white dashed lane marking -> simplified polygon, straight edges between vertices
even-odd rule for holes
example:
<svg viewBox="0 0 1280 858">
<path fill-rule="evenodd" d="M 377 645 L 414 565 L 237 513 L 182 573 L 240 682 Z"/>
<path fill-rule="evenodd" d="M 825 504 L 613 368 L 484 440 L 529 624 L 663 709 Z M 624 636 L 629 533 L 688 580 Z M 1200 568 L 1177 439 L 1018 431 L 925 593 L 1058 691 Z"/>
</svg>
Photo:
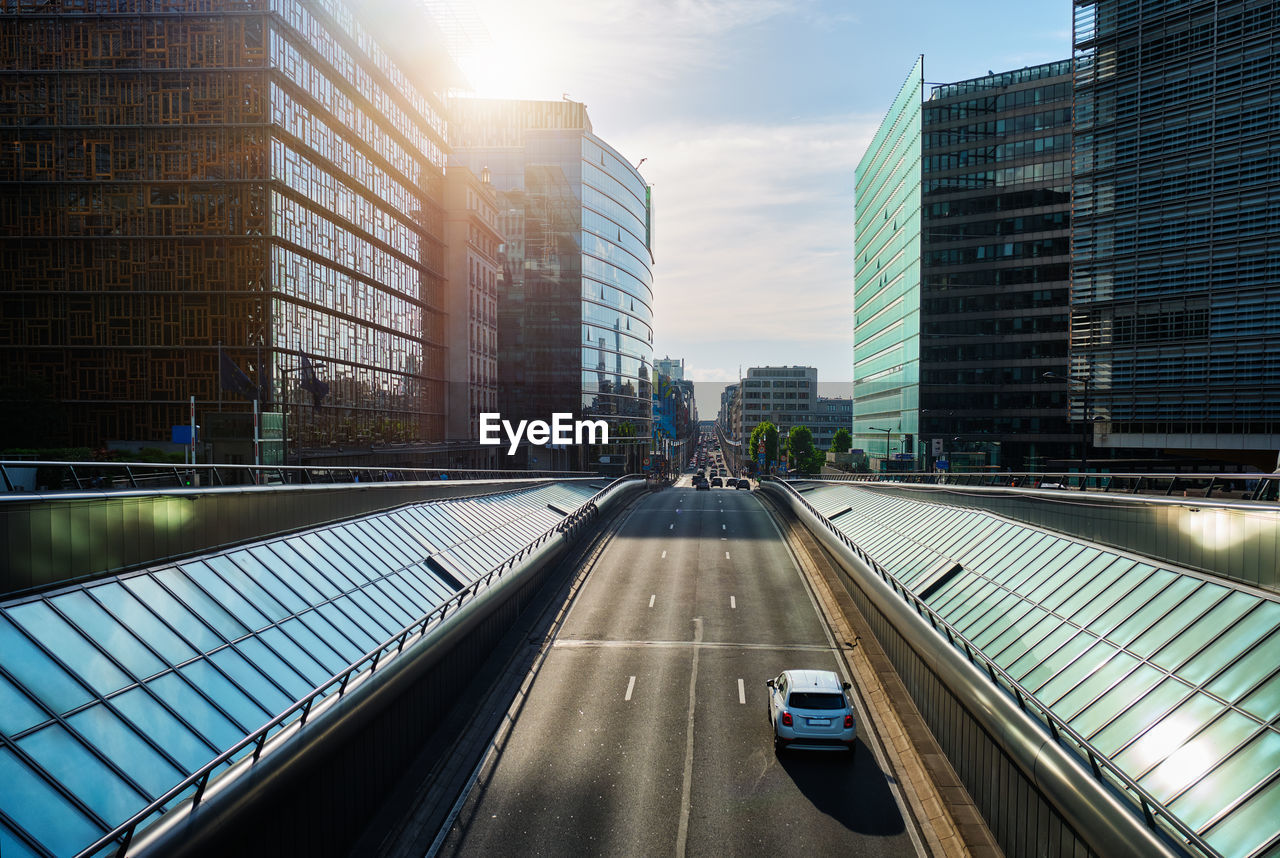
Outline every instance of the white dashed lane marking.
<svg viewBox="0 0 1280 858">
<path fill-rule="evenodd" d="M 631 701 L 636 679 L 635 676 L 630 676 L 624 700 Z"/>
</svg>

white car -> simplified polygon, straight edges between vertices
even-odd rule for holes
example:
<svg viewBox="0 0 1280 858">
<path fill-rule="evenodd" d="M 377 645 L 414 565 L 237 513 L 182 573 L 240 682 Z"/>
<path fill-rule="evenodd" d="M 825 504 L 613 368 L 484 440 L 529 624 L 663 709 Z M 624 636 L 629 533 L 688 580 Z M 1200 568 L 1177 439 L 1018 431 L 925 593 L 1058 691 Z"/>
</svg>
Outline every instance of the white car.
<svg viewBox="0 0 1280 858">
<path fill-rule="evenodd" d="M 851 686 L 831 671 L 813 670 L 787 670 L 765 683 L 769 688 L 769 720 L 774 732 L 775 753 L 787 748 L 814 750 L 847 750 L 851 758 L 855 748 L 856 722 L 852 706 L 847 693 Z"/>
</svg>

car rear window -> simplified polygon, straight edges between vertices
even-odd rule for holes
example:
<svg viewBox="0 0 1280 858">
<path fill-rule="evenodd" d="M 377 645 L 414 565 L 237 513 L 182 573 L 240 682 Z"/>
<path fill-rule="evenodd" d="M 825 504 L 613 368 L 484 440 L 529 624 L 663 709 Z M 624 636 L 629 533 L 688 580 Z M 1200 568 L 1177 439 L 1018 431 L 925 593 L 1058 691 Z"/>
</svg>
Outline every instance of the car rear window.
<svg viewBox="0 0 1280 858">
<path fill-rule="evenodd" d="M 797 709 L 820 710 L 838 710 L 846 708 L 845 700 L 843 695 L 834 693 L 804 692 L 797 691 L 790 694 L 790 706 Z"/>
</svg>

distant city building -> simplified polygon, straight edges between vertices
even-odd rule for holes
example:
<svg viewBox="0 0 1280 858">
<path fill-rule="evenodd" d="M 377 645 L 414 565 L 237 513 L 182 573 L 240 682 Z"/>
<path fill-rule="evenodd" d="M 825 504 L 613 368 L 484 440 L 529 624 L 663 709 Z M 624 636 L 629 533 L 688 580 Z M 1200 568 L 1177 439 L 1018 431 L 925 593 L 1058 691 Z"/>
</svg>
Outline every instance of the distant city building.
<svg viewBox="0 0 1280 858">
<path fill-rule="evenodd" d="M 773 423 L 784 438 L 795 426 L 810 426 L 816 412 L 817 398 L 817 369 L 813 367 L 792 366 L 788 367 L 752 367 L 747 370 L 747 375 L 740 383 L 741 411 L 737 437 L 746 443 L 755 427 L 766 421 Z"/>
<path fill-rule="evenodd" d="M 824 451 L 829 450 L 836 432 L 841 429 L 849 431 L 852 424 L 852 398 L 838 398 L 818 397 L 810 421 L 807 425 L 811 430 L 815 447 Z"/>
<path fill-rule="evenodd" d="M 658 372 L 668 376 L 674 380 L 684 380 L 685 363 L 684 359 L 672 359 L 668 357 L 655 359 L 655 367 Z"/>
<path fill-rule="evenodd" d="M 200 423 L 215 410 L 249 412 L 254 396 L 305 446 L 347 441 L 443 440 L 445 430 L 443 170 L 447 148 L 445 113 L 430 87 L 446 88 L 452 80 L 404 70 L 362 19 L 337 0 L 275 3 L 269 15 L 261 8 L 212 0 L 191 7 L 80 0 L 15 6 L 0 17 L 0 113 L 0 377 L 10 427 L 27 415 L 41 443 L 95 446 L 110 439 L 169 441 L 172 426 L 187 424 L 193 395 Z M 400 11 L 400 24 L 420 33 L 416 53 L 450 64 L 429 39 L 426 12 L 411 4 Z"/>
<path fill-rule="evenodd" d="M 585 418 L 603 418 L 610 424 L 610 446 L 545 452 L 541 465 L 584 467 L 594 465 L 593 456 L 623 456 L 635 470 L 652 437 L 652 292 L 649 189 L 639 171 L 594 133 L 584 105 L 566 100 L 557 102 L 457 99 L 451 102 L 457 158 L 478 174 L 487 170 L 498 196 L 499 224 L 504 240 L 498 289 L 499 409 L 507 419 L 548 420 L 553 412 L 570 412 Z M 530 461 L 542 451 L 529 449 Z"/>
<path fill-rule="evenodd" d="M 444 309 L 446 314 L 448 405 L 447 441 L 479 441 L 479 414 L 497 411 L 497 285 L 500 273 L 498 255 L 502 239 L 497 222 L 497 196 L 485 176 L 477 176 L 465 167 L 450 165 L 447 169 L 445 188 L 445 233 L 448 274 Z"/>
<path fill-rule="evenodd" d="M 1075 94 L 1075 150 L 1071 352 L 1072 420 L 1090 425 L 1096 445 L 1192 451 L 1272 469 L 1280 442 L 1280 365 L 1275 356 L 1280 323 L 1277 261 L 1280 257 L 1280 174 L 1275 157 L 1280 144 L 1280 112 L 1276 105 L 1277 49 L 1280 39 L 1280 3 L 1243 0 L 1185 2 L 1175 8 L 1132 0 L 1079 0 L 1074 4 Z"/>
</svg>

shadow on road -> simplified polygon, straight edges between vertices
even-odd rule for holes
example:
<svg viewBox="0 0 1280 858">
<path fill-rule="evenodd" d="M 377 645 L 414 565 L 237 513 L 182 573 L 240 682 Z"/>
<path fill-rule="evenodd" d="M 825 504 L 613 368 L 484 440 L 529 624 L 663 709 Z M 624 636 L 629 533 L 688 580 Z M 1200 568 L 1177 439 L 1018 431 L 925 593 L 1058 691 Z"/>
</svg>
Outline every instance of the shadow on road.
<svg viewBox="0 0 1280 858">
<path fill-rule="evenodd" d="M 905 828 L 900 812 L 891 792 L 885 775 L 879 768 L 871 752 L 859 738 L 853 760 L 843 752 L 784 751 L 778 755 L 779 763 L 817 810 L 835 819 L 851 831 L 866 835 L 889 836 L 902 833 Z"/>
</svg>

